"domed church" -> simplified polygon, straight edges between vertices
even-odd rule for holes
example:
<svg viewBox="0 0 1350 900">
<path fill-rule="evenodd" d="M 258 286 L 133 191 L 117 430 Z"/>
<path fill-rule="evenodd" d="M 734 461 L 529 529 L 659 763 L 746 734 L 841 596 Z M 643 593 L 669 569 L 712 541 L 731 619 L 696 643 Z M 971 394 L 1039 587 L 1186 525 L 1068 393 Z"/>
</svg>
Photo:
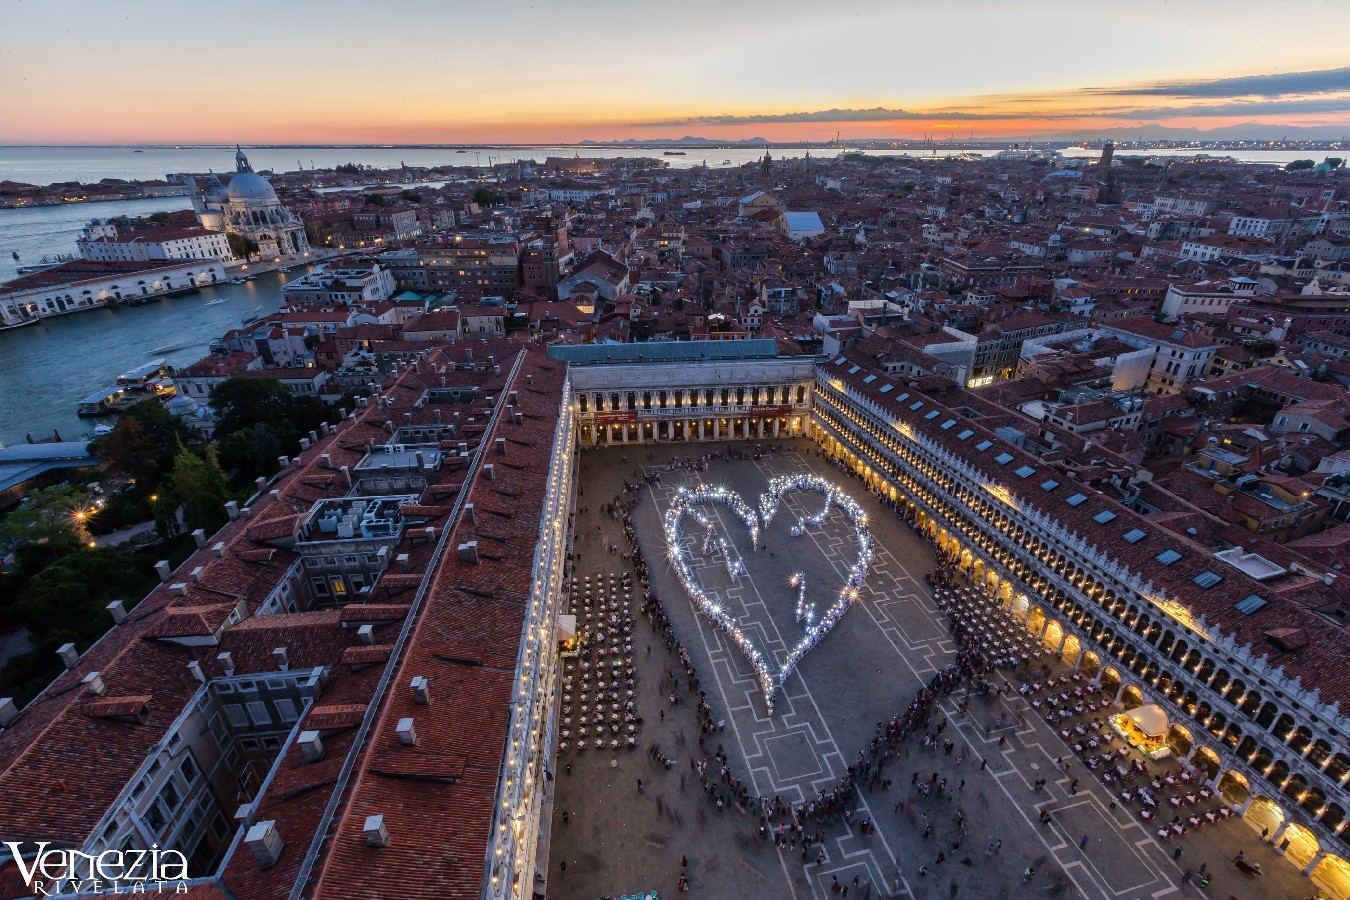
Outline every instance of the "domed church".
<svg viewBox="0 0 1350 900">
<path fill-rule="evenodd" d="M 300 254 L 310 250 L 303 223 L 297 216 L 282 205 L 269 182 L 254 171 L 241 147 L 236 149 L 236 171 L 225 187 L 214 173 L 210 175 L 204 188 L 199 188 L 192 198 L 193 206 L 203 227 L 212 230 L 239 234 L 257 244 L 259 254 L 264 258 Z"/>
</svg>

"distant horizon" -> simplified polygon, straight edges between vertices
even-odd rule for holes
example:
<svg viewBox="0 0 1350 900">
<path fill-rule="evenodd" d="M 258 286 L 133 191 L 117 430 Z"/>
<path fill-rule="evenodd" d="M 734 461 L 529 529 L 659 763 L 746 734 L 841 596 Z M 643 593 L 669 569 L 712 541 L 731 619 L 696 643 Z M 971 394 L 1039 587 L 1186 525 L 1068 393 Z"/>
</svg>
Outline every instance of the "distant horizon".
<svg viewBox="0 0 1350 900">
<path fill-rule="evenodd" d="M 652 134 L 697 133 L 728 142 L 757 136 L 780 145 L 826 143 L 842 132 L 865 133 L 882 142 L 987 132 L 988 141 L 1131 139 L 1142 130 L 1159 139 L 1229 140 L 1245 128 L 1253 141 L 1293 137 L 1335 141 L 1350 133 L 1350 73 L 1342 49 L 1350 40 L 1350 3 L 1318 9 L 1314 41 L 1304 19 L 1262 0 L 1138 0 L 1126 10 L 1115 4 L 1022 0 L 1014 4 L 970 0 L 958 10 L 914 0 L 868 0 L 828 9 L 807 0 L 681 0 L 680 5 L 592 0 L 583 16 L 573 8 L 505 0 L 493 5 L 394 0 L 378 11 L 343 0 L 316 6 L 248 2 L 224 9 L 154 0 L 116 8 L 86 0 L 0 5 L 0 28 L 13 37 L 6 47 L 0 115 L 15 146 L 571 146 L 585 140 L 662 142 Z M 453 65 L 409 66 L 418 46 L 452 48 Z M 577 48 L 604 48 L 602 69 L 588 64 Z M 149 54 L 154 64 L 100 65 L 101 61 Z M 336 47 L 360 53 L 356 65 Z"/>
</svg>

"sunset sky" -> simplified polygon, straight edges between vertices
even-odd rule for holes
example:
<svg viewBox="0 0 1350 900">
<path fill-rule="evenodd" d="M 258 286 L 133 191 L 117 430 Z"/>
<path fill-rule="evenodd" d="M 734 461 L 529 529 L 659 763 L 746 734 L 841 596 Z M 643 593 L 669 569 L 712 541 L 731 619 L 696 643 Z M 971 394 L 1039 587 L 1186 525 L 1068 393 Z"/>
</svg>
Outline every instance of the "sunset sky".
<svg viewBox="0 0 1350 900">
<path fill-rule="evenodd" d="M 698 136 L 818 141 L 834 137 L 916 138 L 935 133 L 982 138 L 1100 133 L 1115 129 L 1130 137 L 1141 124 L 1210 130 L 1252 122 L 1334 138 L 1350 132 L 1350 2 L 1339 0 L 1060 2 L 1056 0 L 821 2 L 739 0 L 644 2 L 424 2 L 420 0 L 255 2 L 2 0 L 0 18 L 0 143 L 533 143 Z"/>
</svg>

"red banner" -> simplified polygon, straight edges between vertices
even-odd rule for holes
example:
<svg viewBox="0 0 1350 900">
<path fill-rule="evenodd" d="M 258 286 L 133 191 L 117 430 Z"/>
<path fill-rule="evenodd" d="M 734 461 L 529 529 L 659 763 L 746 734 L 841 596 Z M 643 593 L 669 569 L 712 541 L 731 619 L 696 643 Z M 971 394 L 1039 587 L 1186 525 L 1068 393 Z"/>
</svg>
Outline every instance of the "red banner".
<svg viewBox="0 0 1350 900">
<path fill-rule="evenodd" d="M 750 413 L 754 416 L 763 417 L 768 417 L 787 416 L 791 411 L 791 405 L 776 405 L 774 406 L 753 406 Z"/>
<path fill-rule="evenodd" d="M 595 414 L 595 423 L 599 425 L 604 425 L 633 422 L 637 421 L 637 415 L 636 411 L 623 411 L 619 412 L 599 413 Z"/>
</svg>

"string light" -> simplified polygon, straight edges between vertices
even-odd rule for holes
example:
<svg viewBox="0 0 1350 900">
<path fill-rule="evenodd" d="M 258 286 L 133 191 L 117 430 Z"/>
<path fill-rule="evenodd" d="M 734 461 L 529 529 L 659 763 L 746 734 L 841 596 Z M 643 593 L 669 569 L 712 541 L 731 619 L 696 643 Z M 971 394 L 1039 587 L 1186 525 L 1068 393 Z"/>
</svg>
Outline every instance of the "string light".
<svg viewBox="0 0 1350 900">
<path fill-rule="evenodd" d="M 719 485 L 677 489 L 672 504 L 663 517 L 668 559 L 696 610 L 724 631 L 750 663 L 771 715 L 775 692 L 784 685 L 802 658 L 827 634 L 860 595 L 860 590 L 873 558 L 874 544 L 863 509 L 851 496 L 818 475 L 800 474 L 776 477 L 770 480 L 769 490 L 760 496 L 758 516 L 737 493 Z M 859 552 L 837 597 L 818 621 L 815 617 L 815 604 L 807 604 L 805 574 L 796 572 L 789 581 L 797 590 L 796 619 L 807 623 L 807 630 L 776 669 L 754 644 L 742 624 L 699 585 L 681 544 L 680 522 L 687 514 L 705 528 L 704 554 L 714 545 L 713 527 L 708 518 L 694 507 L 712 502 L 724 505 L 746 525 L 753 549 L 758 549 L 762 530 L 767 528 L 788 492 L 817 492 L 826 499 L 820 511 L 799 520 L 790 530 L 794 536 L 802 534 L 808 525 L 821 525 L 828 517 L 832 506 L 838 508 L 853 528 Z M 733 580 L 745 574 L 744 564 L 724 537 L 715 541 Z"/>
</svg>

